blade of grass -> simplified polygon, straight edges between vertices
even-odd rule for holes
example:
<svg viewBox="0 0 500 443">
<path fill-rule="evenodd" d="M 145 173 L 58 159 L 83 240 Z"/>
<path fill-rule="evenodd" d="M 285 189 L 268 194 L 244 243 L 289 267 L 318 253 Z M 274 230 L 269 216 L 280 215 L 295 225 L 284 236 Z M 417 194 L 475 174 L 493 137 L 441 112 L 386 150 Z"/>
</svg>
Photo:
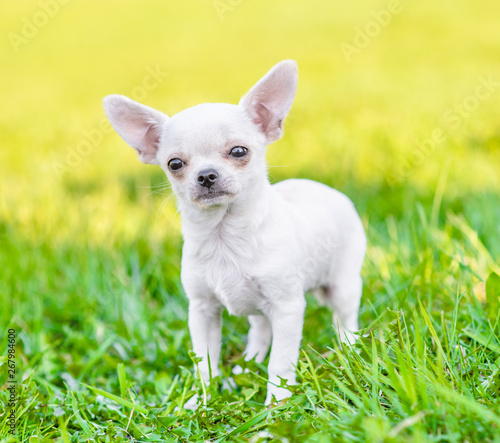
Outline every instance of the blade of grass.
<svg viewBox="0 0 500 443">
<path fill-rule="evenodd" d="M 123 399 L 126 395 L 127 389 L 126 374 L 125 370 L 124 365 L 123 363 L 119 363 L 117 366 L 117 373 L 119 381 L 120 389 L 120 394 Z"/>
<path fill-rule="evenodd" d="M 103 396 L 111 400 L 116 402 L 121 405 L 130 409 L 134 409 L 144 414 L 148 414 L 148 410 L 140 405 L 107 392 L 101 389 L 93 387 L 84 383 L 81 383 L 82 385 Z"/>
<path fill-rule="evenodd" d="M 87 437 L 90 438 L 92 434 L 92 432 L 88 424 L 82 417 L 79 411 L 79 410 L 76 398 L 73 391 L 72 393 L 71 391 L 71 401 L 73 412 L 78 423 L 83 430 Z"/>
<path fill-rule="evenodd" d="M 475 333 L 465 329 L 462 332 L 470 338 L 487 348 L 494 352 L 498 354 L 500 354 L 500 346 L 497 345 L 493 343 L 491 343 L 491 339 L 487 339 Z"/>
<path fill-rule="evenodd" d="M 441 342 L 433 325 L 431 320 L 420 299 L 418 300 L 421 312 L 425 322 L 435 342 L 440 354 L 449 370 L 455 377 L 454 368 L 450 364 L 446 354 L 441 344 Z"/>
</svg>

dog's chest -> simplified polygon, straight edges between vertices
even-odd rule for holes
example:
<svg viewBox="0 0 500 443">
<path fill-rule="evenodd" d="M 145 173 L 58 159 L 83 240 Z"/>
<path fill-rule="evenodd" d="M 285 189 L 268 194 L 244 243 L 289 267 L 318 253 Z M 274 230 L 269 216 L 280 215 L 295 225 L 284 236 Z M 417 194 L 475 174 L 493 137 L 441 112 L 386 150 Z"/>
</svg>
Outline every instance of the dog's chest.
<svg viewBox="0 0 500 443">
<path fill-rule="evenodd" d="M 259 280 L 254 271 L 255 255 L 248 246 L 244 247 L 236 242 L 215 241 L 201 254 L 204 271 L 204 278 L 209 291 L 213 293 L 232 315 L 245 315 L 260 314 L 265 306 L 265 300 L 262 294 Z"/>
</svg>

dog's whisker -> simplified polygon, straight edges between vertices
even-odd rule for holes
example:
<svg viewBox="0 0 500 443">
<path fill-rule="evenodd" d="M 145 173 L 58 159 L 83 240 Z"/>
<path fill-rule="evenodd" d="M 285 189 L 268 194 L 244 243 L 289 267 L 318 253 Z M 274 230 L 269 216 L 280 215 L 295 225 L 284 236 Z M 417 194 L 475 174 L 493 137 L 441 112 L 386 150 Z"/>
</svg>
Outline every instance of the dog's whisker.
<svg viewBox="0 0 500 443">
<path fill-rule="evenodd" d="M 168 183 L 163 183 L 165 184 L 154 185 L 150 187 L 151 189 L 158 188 L 166 188 L 170 189 L 171 187 L 172 186 Z"/>
<path fill-rule="evenodd" d="M 167 181 L 148 186 L 138 186 L 138 188 L 152 188 L 157 187 L 166 186 L 170 187 L 170 183 Z"/>
<path fill-rule="evenodd" d="M 161 191 L 169 190 L 167 189 L 169 188 L 166 188 L 162 189 L 154 190 L 143 196 L 142 199 L 143 199 L 153 194 L 165 195 L 169 195 L 170 196 L 172 194 L 166 194 Z"/>
<path fill-rule="evenodd" d="M 155 226 L 157 226 L 159 219 L 160 219 L 164 209 L 168 202 L 174 195 L 175 194 L 170 194 L 162 203 L 158 211 L 156 219 Z"/>
<path fill-rule="evenodd" d="M 167 234 L 169 235 L 174 222 L 177 216 L 177 215 L 180 211 L 177 209 L 170 224 L 170 226 Z"/>
</svg>

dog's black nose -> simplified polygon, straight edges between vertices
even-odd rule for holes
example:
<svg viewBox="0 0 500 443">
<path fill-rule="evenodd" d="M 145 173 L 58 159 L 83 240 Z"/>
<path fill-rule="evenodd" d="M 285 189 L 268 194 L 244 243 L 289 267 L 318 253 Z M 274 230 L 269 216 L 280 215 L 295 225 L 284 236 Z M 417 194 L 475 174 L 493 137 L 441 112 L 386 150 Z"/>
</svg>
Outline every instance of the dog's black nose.
<svg viewBox="0 0 500 443">
<path fill-rule="evenodd" d="M 201 186 L 209 188 L 216 182 L 218 178 L 218 174 L 216 170 L 214 169 L 206 169 L 201 171 L 200 171 L 198 175 L 198 181 Z"/>
</svg>

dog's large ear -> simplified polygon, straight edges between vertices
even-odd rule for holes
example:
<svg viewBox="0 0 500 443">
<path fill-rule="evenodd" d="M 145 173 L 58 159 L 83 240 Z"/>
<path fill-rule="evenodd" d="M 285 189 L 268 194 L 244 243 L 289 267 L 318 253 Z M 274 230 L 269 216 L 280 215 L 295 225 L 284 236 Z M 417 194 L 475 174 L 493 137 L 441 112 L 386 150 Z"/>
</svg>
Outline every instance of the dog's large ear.
<svg viewBox="0 0 500 443">
<path fill-rule="evenodd" d="M 292 105 L 296 92 L 298 80 L 298 74 L 297 63 L 292 60 L 285 60 L 275 65 L 240 101 L 239 105 L 244 107 L 252 120 L 266 136 L 268 142 L 270 143 L 282 137 L 284 120 L 288 113 Z"/>
<path fill-rule="evenodd" d="M 154 164 L 159 164 L 157 157 L 157 153 L 162 125 L 167 122 L 168 118 L 165 114 L 146 106 L 124 96 L 118 95 L 111 95 L 103 98 L 103 105 L 105 113 L 113 127 L 123 140 L 137 151 L 139 158 L 143 163 Z"/>
</svg>

